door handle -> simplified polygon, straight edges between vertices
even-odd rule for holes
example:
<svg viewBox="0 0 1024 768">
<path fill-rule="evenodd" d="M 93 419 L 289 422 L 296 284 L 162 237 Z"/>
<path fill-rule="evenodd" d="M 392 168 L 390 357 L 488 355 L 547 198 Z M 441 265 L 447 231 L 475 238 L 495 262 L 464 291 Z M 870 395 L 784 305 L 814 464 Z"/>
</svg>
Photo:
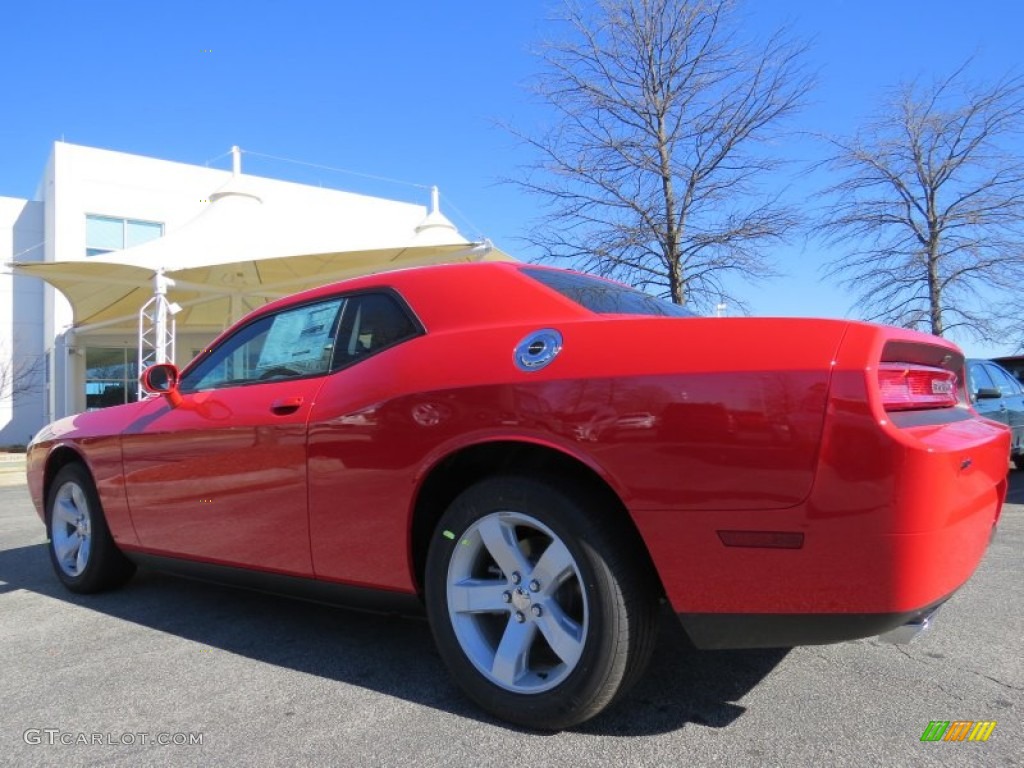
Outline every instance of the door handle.
<svg viewBox="0 0 1024 768">
<path fill-rule="evenodd" d="M 284 415 L 295 412 L 303 403 L 303 398 L 299 396 L 279 398 L 271 403 L 270 410 L 277 415 Z"/>
</svg>

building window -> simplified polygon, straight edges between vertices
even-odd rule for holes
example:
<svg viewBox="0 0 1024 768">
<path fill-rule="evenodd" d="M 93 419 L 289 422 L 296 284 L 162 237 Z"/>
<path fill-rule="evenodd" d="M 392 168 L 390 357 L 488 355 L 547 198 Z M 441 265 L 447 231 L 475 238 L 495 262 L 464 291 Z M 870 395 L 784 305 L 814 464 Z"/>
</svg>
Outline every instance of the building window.
<svg viewBox="0 0 1024 768">
<path fill-rule="evenodd" d="M 87 214 L 86 219 L 86 256 L 94 256 L 139 245 L 163 236 L 163 223 Z"/>
<path fill-rule="evenodd" d="M 85 353 L 86 361 L 86 409 L 90 411 L 137 400 L 138 396 L 138 381 L 137 348 L 86 347 Z"/>
</svg>

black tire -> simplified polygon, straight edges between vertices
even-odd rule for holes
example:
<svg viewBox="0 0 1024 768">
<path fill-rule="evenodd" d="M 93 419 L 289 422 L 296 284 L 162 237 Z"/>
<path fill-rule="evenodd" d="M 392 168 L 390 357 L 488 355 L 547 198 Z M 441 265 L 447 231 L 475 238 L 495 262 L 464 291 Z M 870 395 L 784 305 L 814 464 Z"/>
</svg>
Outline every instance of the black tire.
<svg viewBox="0 0 1024 768">
<path fill-rule="evenodd" d="M 430 543 L 426 567 L 425 594 L 427 612 L 439 652 L 458 684 L 481 708 L 502 719 L 536 730 L 559 730 L 580 724 L 605 709 L 639 679 L 649 660 L 656 635 L 658 587 L 647 561 L 635 544 L 635 537 L 605 500 L 579 489 L 525 477 L 492 477 L 479 482 L 462 493 L 444 513 Z M 504 568 L 484 541 L 497 541 Z M 508 573 L 518 561 L 524 568 Z M 501 653 L 505 647 L 519 652 Z"/>
<path fill-rule="evenodd" d="M 46 502 L 46 525 L 50 558 L 57 576 L 68 589 L 77 593 L 94 593 L 118 587 L 128 580 L 135 571 L 135 566 L 120 551 L 111 537 L 93 481 L 87 469 L 79 463 L 70 463 L 60 469 L 50 487 Z"/>
</svg>

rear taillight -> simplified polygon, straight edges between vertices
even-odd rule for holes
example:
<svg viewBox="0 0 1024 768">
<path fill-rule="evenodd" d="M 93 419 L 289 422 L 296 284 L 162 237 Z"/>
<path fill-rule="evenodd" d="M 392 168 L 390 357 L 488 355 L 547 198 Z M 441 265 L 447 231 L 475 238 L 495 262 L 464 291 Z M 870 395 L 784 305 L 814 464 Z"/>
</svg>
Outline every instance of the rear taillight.
<svg viewBox="0 0 1024 768">
<path fill-rule="evenodd" d="M 887 410 L 894 411 L 951 407 L 956 405 L 958 401 L 956 373 L 948 370 L 917 365 L 890 363 L 883 363 L 878 369 L 878 380 L 883 406 Z"/>
</svg>

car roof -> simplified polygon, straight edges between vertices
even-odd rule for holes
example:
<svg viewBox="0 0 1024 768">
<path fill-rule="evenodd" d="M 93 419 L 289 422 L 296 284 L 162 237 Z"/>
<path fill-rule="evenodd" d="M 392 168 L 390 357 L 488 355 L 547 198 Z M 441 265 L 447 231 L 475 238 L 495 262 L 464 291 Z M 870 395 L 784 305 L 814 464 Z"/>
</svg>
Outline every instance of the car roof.
<svg viewBox="0 0 1024 768">
<path fill-rule="evenodd" d="M 411 267 L 356 277 L 307 290 L 270 302 L 249 315 L 249 320 L 268 312 L 338 294 L 388 288 L 396 290 L 407 300 L 425 325 L 435 330 L 456 326 L 521 322 L 528 323 L 532 318 L 550 320 L 594 317 L 593 313 L 564 296 L 522 273 L 522 268 L 559 270 L 553 267 L 523 264 L 518 262 L 473 262 Z"/>
</svg>

